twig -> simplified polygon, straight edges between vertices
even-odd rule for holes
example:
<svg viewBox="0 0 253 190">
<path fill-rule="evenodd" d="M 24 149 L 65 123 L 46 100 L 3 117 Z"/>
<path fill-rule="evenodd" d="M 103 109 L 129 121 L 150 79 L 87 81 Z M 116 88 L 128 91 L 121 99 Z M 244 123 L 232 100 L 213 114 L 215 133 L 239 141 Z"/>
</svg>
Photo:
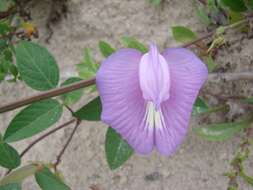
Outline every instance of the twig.
<svg viewBox="0 0 253 190">
<path fill-rule="evenodd" d="M 88 80 L 83 80 L 79 82 L 78 82 L 68 85 L 44 92 L 37 95 L 32 96 L 27 98 L 22 99 L 0 107 L 0 113 L 1 113 L 16 109 L 23 106 L 31 104 L 31 103 L 46 99 L 64 94 L 75 90 L 79 89 L 95 84 L 95 78 L 92 78 Z"/>
<path fill-rule="evenodd" d="M 8 10 L 9 11 L 4 12 L 0 12 L 0 20 L 5 18 L 14 13 L 15 11 L 16 13 L 16 7 L 13 7 Z"/>
<path fill-rule="evenodd" d="M 61 160 L 62 157 L 70 143 L 73 138 L 74 135 L 77 129 L 81 122 L 82 121 L 78 120 L 77 119 L 76 124 L 66 143 L 63 147 L 56 159 L 56 162 L 53 164 L 56 171 L 57 166 L 60 164 Z"/>
<path fill-rule="evenodd" d="M 76 119 L 74 118 L 69 121 L 57 127 L 46 133 L 32 142 L 27 146 L 28 147 L 24 149 L 20 155 L 20 157 L 23 157 L 32 147 L 45 138 L 56 132 L 61 129 L 68 126 L 76 121 Z"/>
<path fill-rule="evenodd" d="M 74 118 L 69 121 L 55 128 L 41 136 L 29 144 L 20 154 L 20 158 L 21 158 L 35 145 L 45 138 L 56 132 L 61 129 L 68 126 L 78 120 Z M 5 174 L 5 176 L 9 174 L 12 170 L 8 170 Z"/>
</svg>

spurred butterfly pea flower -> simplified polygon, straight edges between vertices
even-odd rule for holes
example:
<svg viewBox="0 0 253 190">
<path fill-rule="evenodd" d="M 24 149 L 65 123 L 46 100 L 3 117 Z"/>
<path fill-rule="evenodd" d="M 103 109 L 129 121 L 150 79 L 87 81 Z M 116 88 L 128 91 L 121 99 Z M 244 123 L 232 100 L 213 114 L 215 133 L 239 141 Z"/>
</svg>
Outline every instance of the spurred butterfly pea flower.
<svg viewBox="0 0 253 190">
<path fill-rule="evenodd" d="M 123 49 L 118 51 L 107 58 L 102 64 L 96 76 L 97 87 L 102 101 L 102 108 L 101 120 L 109 125 L 121 135 L 137 153 L 144 154 L 148 154 L 155 148 L 163 155 L 171 155 L 183 141 L 186 135 L 193 105 L 197 97 L 199 90 L 207 78 L 208 72 L 205 65 L 194 53 L 187 49 L 181 48 L 168 48 L 161 55 L 155 44 L 150 44 L 149 52 L 143 55 L 142 53 L 134 49 Z"/>
</svg>

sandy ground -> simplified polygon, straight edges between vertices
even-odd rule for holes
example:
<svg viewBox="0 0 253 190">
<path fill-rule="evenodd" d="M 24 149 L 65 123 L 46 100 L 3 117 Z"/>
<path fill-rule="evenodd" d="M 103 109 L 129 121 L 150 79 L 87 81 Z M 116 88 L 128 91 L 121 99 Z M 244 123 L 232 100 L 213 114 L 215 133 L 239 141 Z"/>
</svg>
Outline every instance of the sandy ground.
<svg viewBox="0 0 253 190">
<path fill-rule="evenodd" d="M 64 173 L 67 183 L 75 190 L 88 190 L 93 185 L 97 185 L 100 190 L 136 190 L 141 189 L 152 190 L 222 190 L 227 188 L 227 178 L 222 175 L 229 167 L 228 161 L 232 158 L 239 141 L 239 136 L 223 143 L 211 143 L 203 140 L 192 132 L 192 128 L 203 124 L 203 119 L 207 122 L 223 119 L 214 115 L 209 118 L 192 118 L 191 129 L 185 142 L 175 155 L 170 158 L 162 157 L 156 153 L 146 157 L 135 155 L 122 167 L 114 172 L 109 169 L 106 162 L 104 150 L 104 144 L 106 127 L 103 123 L 83 122 L 70 146 L 65 154 L 60 168 Z M 161 48 L 176 45 L 171 36 L 169 28 L 174 25 L 184 25 L 189 26 L 196 31 L 204 31 L 204 26 L 200 24 L 195 14 L 192 0 L 166 0 L 162 7 L 155 8 L 143 0 L 70 0 L 68 17 L 57 24 L 53 27 L 54 33 L 48 45 L 44 41 L 47 36 L 45 25 L 49 10 L 49 3 L 45 1 L 32 4 L 32 13 L 34 20 L 40 31 L 40 42 L 46 45 L 55 56 L 61 68 L 65 75 L 72 72 L 75 64 L 81 61 L 84 47 L 91 47 L 97 59 L 101 61 L 97 46 L 98 40 L 106 40 L 120 48 L 119 38 L 126 35 L 134 36 L 146 43 L 154 40 Z M 253 68 L 253 53 L 252 42 L 238 37 L 235 44 L 225 50 L 220 51 L 217 62 L 227 71 L 246 71 Z M 34 160 L 53 161 L 60 148 L 70 133 L 70 129 L 65 129 L 50 137 L 36 146 L 30 153 L 25 156 L 23 163 Z M 1 93 L 0 102 L 7 102 L 35 93 L 20 83 L 11 85 L 3 83 L 1 87 Z M 213 84 L 208 87 L 217 92 L 223 92 L 225 85 L 228 93 L 235 91 L 242 94 L 252 95 L 251 83 L 240 82 L 231 84 Z M 4 131 L 15 112 L 0 115 L 1 122 L 0 129 Z M 24 185 L 25 190 L 35 190 L 39 189 L 33 180 L 28 180 Z M 33 139 L 29 139 L 16 146 L 20 151 Z M 250 186 L 244 185 L 239 190 L 249 190 Z M 68 119 L 69 115 L 65 114 L 60 123 Z M 237 112 L 231 114 L 229 119 L 236 117 Z M 81 106 L 84 102 L 80 102 L 76 107 Z M 85 101 L 91 96 L 86 96 Z M 249 163 L 252 168 L 253 163 Z"/>
</svg>

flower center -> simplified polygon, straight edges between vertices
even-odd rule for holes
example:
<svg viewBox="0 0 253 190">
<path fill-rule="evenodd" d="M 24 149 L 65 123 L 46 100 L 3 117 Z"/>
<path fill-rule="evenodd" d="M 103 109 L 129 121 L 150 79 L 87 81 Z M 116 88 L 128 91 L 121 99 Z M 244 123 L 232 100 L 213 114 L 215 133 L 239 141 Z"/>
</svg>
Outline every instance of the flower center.
<svg viewBox="0 0 253 190">
<path fill-rule="evenodd" d="M 165 124 L 164 117 L 162 112 L 161 109 L 156 109 L 156 107 L 153 102 L 147 102 L 145 117 L 144 117 L 146 121 L 146 126 L 150 128 L 155 128 L 155 127 L 159 129 L 160 128 L 161 128 L 166 125 Z"/>
</svg>

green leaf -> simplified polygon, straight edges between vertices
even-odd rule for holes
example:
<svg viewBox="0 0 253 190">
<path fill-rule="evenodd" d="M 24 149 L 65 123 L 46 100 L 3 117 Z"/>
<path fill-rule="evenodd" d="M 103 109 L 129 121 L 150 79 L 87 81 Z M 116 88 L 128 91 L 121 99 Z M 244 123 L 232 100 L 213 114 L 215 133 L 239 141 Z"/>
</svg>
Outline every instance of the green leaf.
<svg viewBox="0 0 253 190">
<path fill-rule="evenodd" d="M 209 111 L 209 108 L 206 102 L 200 97 L 199 96 L 195 102 L 194 107 L 193 105 L 193 110 L 192 115 L 195 115 L 193 116 L 204 113 Z"/>
<path fill-rule="evenodd" d="M 125 47 L 130 48 L 136 49 L 142 52 L 142 53 L 146 53 L 148 51 L 147 47 L 136 39 L 132 37 L 122 37 L 122 43 Z"/>
<path fill-rule="evenodd" d="M 242 100 L 242 103 L 251 104 L 253 104 L 253 97 L 252 97 Z"/>
<path fill-rule="evenodd" d="M 85 105 L 76 112 L 75 111 L 74 116 L 78 118 L 78 119 L 92 121 L 100 121 L 100 116 L 102 111 L 102 107 L 100 97 L 98 97 L 94 99 L 87 104 Z"/>
<path fill-rule="evenodd" d="M 0 190 L 21 190 L 21 185 L 18 183 L 10 183 L 12 184 L 3 185 L 5 186 L 0 186 Z"/>
<path fill-rule="evenodd" d="M 209 56 L 205 58 L 205 62 L 208 68 L 209 73 L 214 71 L 214 70 L 217 66 L 217 65 L 212 57 L 213 56 Z"/>
<path fill-rule="evenodd" d="M 212 141 L 222 141 L 226 140 L 230 138 L 243 129 L 250 127 L 250 122 L 248 121 L 241 121 L 243 122 L 226 123 L 212 124 L 199 128 L 195 128 L 194 131 L 200 136 L 207 140 Z"/>
<path fill-rule="evenodd" d="M 244 172 L 240 172 L 240 175 L 244 180 L 245 181 L 250 185 L 253 186 L 253 177 L 246 175 Z"/>
<path fill-rule="evenodd" d="M 251 8 L 252 10 L 253 8 L 253 0 L 250 0 L 249 4 Z"/>
<path fill-rule="evenodd" d="M 6 131 L 4 136 L 4 140 L 7 142 L 12 142 L 24 139 L 32 136 L 46 129 L 58 121 L 62 114 L 62 107 L 57 100 L 49 99 L 38 102 L 37 102 L 27 107 L 17 114 L 10 123 Z"/>
<path fill-rule="evenodd" d="M 0 184 L 0 186 L 3 186 L 7 184 L 15 183 L 19 183 L 23 181 L 25 179 L 35 174 L 35 173 L 38 169 L 36 165 L 32 164 L 29 165 L 25 166 L 24 166 L 14 171 L 13 171 L 9 174 L 1 179 Z"/>
<path fill-rule="evenodd" d="M 42 190 L 70 190 L 70 188 L 66 185 L 54 174 L 46 167 L 43 168 L 43 169 L 37 172 L 36 171 L 35 177 L 36 181 Z"/>
<path fill-rule="evenodd" d="M 0 12 L 4 12 L 9 10 L 8 9 L 14 5 L 14 4 L 13 0 L 1 0 L 0 3 Z"/>
<path fill-rule="evenodd" d="M 2 35 L 6 35 L 9 31 L 10 33 L 11 29 L 10 25 L 4 22 L 0 22 L 0 34 Z"/>
<path fill-rule="evenodd" d="M 109 166 L 112 170 L 116 169 L 119 167 L 128 160 L 133 153 L 134 152 L 132 148 L 130 147 L 126 141 L 122 139 L 120 135 L 113 129 L 110 127 L 109 127 L 106 134 L 105 150 L 106 154 L 107 161 L 109 165 Z"/>
<path fill-rule="evenodd" d="M 20 41 L 16 47 L 16 56 L 17 66 L 21 76 L 27 85 L 34 89 L 42 91 L 47 90 L 54 88 L 58 85 L 59 79 L 59 69 L 53 56 L 43 47 L 37 44 L 31 42 L 25 41 Z"/>
<path fill-rule="evenodd" d="M 223 3 L 227 6 L 233 11 L 238 12 L 243 12 L 247 10 L 247 8 L 244 2 L 244 0 L 222 0 Z"/>
<path fill-rule="evenodd" d="M 208 26 L 211 24 L 211 20 L 208 16 L 204 8 L 199 8 L 198 6 L 197 11 L 196 13 L 202 23 Z"/>
<path fill-rule="evenodd" d="M 172 32 L 173 36 L 176 41 L 184 43 L 192 41 L 196 39 L 197 37 L 197 35 L 192 31 L 190 29 L 183 26 L 175 26 L 173 27 L 172 28 Z"/>
<path fill-rule="evenodd" d="M 78 101 L 79 101 L 83 94 L 83 89 L 78 89 L 80 90 L 77 90 L 67 93 L 63 95 L 62 94 L 62 98 L 63 100 L 65 105 L 71 105 L 77 102 Z M 81 81 L 83 79 L 76 77 L 72 77 L 63 82 L 61 86 L 69 85 L 70 84 Z"/>
<path fill-rule="evenodd" d="M 229 11 L 228 15 L 229 13 L 229 23 L 232 24 L 240 21 L 244 19 L 243 13 L 231 11 Z"/>
<path fill-rule="evenodd" d="M 13 169 L 19 166 L 21 162 L 20 157 L 17 151 L 11 146 L 6 143 L 2 140 L 0 138 L 0 166 L 10 169 Z"/>
<path fill-rule="evenodd" d="M 160 5 L 161 1 L 162 0 L 149 0 L 150 3 L 156 6 Z"/>
<path fill-rule="evenodd" d="M 99 43 L 99 47 L 100 51 L 104 57 L 107 57 L 111 55 L 111 54 L 115 52 L 115 49 L 110 46 L 110 44 L 108 44 L 108 43 L 104 41 L 100 41 Z"/>
</svg>

